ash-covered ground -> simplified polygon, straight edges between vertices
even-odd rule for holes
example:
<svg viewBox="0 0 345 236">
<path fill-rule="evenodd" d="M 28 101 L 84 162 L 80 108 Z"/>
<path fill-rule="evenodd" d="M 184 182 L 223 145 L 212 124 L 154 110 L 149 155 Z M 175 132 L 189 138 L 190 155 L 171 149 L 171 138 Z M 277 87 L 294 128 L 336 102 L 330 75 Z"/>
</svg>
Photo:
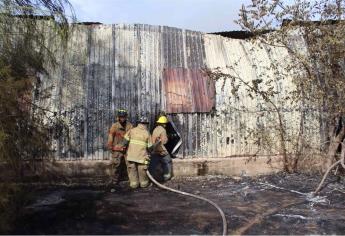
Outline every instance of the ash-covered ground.
<svg viewBox="0 0 345 236">
<path fill-rule="evenodd" d="M 15 229 L 11 234 L 164 234 L 222 234 L 222 222 L 217 210 L 210 205 L 200 200 L 165 191 L 153 186 L 146 189 L 129 190 L 126 182 L 122 182 L 120 187 L 113 193 L 100 185 L 87 186 L 79 185 L 70 186 L 40 187 L 33 191 L 33 199 L 32 204 L 26 207 L 23 215 L 17 220 Z M 244 177 L 235 179 L 230 177 L 210 176 L 187 178 L 176 178 L 167 183 L 167 186 L 206 197 L 217 203 L 226 214 L 229 234 L 345 234 L 345 180 L 331 177 L 326 181 L 327 185 L 318 197 L 312 197 L 309 193 L 313 191 L 322 177 L 297 174 L 288 175 L 282 174 L 253 178 Z"/>
</svg>

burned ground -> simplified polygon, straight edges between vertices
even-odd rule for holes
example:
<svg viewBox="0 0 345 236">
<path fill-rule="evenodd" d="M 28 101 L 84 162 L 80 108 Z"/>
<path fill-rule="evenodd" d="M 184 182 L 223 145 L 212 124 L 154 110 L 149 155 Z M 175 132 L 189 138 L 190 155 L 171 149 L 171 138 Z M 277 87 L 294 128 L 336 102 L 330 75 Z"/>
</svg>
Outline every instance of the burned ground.
<svg viewBox="0 0 345 236">
<path fill-rule="evenodd" d="M 221 218 L 216 210 L 211 206 L 199 200 L 164 191 L 152 186 L 146 189 L 131 190 L 126 187 L 127 182 L 122 182 L 121 187 L 112 193 L 99 185 L 87 186 L 78 185 L 74 186 L 37 187 L 33 192 L 33 201 L 31 205 L 27 206 L 22 216 L 17 220 L 15 229 L 8 233 L 17 234 L 221 234 L 222 230 Z M 319 197 L 314 197 L 309 194 L 317 186 L 320 176 L 311 176 L 299 174 L 288 175 L 280 174 L 260 177 L 255 179 L 246 177 L 236 179 L 228 177 L 214 176 L 173 179 L 167 186 L 204 196 L 214 201 L 225 211 L 228 223 L 229 233 L 236 234 L 345 234 L 345 193 L 344 180 L 331 177 Z"/>
</svg>

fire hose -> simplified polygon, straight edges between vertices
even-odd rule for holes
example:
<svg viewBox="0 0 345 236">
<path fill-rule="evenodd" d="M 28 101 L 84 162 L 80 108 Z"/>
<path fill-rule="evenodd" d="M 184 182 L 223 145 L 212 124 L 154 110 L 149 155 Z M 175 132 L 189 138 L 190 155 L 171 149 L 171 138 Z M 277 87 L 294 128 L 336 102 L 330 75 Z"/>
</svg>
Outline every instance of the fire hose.
<svg viewBox="0 0 345 236">
<path fill-rule="evenodd" d="M 160 188 L 176 193 L 195 198 L 202 200 L 207 202 L 216 208 L 221 216 L 223 225 L 223 228 L 222 235 L 227 235 L 227 223 L 225 215 L 221 208 L 215 203 L 212 201 L 206 198 L 200 196 L 185 192 L 174 189 L 161 184 L 153 178 L 149 171 L 146 171 L 147 174 L 150 180 Z"/>
</svg>

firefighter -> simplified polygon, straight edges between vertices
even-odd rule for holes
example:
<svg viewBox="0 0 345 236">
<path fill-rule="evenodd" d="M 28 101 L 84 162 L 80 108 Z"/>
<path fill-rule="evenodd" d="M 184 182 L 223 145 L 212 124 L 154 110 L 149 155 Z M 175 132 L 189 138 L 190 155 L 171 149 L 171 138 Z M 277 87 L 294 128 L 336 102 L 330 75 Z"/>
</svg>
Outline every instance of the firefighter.
<svg viewBox="0 0 345 236">
<path fill-rule="evenodd" d="M 131 123 L 127 120 L 128 114 L 125 109 L 117 109 L 117 122 L 112 125 L 109 132 L 108 139 L 108 147 L 111 152 L 110 171 L 111 171 L 110 176 L 110 180 L 108 185 L 118 185 L 121 177 L 126 167 L 125 156 L 125 147 L 123 144 L 124 135 L 133 127 Z"/>
<path fill-rule="evenodd" d="M 164 181 L 165 181 L 169 180 L 172 176 L 172 161 L 170 156 L 167 150 L 164 145 L 168 142 L 168 138 L 166 130 L 166 126 L 168 122 L 168 120 L 166 116 L 165 115 L 161 115 L 156 122 L 157 124 L 156 128 L 153 130 L 152 137 L 152 143 L 156 143 L 159 142 L 159 144 L 155 146 L 155 147 L 152 152 L 150 168 L 150 173 L 155 173 L 158 164 L 160 164 L 163 170 L 163 177 Z"/>
<path fill-rule="evenodd" d="M 140 187 L 144 188 L 149 186 L 149 180 L 146 171 L 150 160 L 149 155 L 149 149 L 152 148 L 151 137 L 147 126 L 149 122 L 147 117 L 143 116 L 139 119 L 137 126 L 126 133 L 125 138 L 126 145 L 128 145 L 127 154 L 127 169 L 130 185 L 130 187 L 134 189 Z"/>
</svg>

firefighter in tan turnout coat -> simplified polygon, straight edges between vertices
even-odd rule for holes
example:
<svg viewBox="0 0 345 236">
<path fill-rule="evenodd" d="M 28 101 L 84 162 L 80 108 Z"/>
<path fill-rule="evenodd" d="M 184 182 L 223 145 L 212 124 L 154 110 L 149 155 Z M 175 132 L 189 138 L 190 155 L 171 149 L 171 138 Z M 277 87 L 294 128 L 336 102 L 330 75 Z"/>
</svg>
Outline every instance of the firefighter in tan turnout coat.
<svg viewBox="0 0 345 236">
<path fill-rule="evenodd" d="M 168 143 L 168 138 L 166 128 L 168 121 L 167 117 L 165 115 L 161 115 L 157 121 L 156 120 L 157 125 L 152 134 L 152 143 L 156 143 L 159 142 L 154 148 L 151 156 L 150 173 L 155 173 L 157 166 L 160 164 L 162 168 L 163 172 L 163 177 L 164 181 L 165 181 L 169 180 L 172 176 L 172 161 L 170 155 L 164 145 Z"/>
<path fill-rule="evenodd" d="M 148 149 L 152 148 L 151 137 L 149 132 L 147 126 L 149 122 L 147 117 L 140 117 L 138 126 L 132 129 L 126 133 L 125 138 L 126 145 L 128 145 L 127 154 L 127 170 L 131 188 L 135 188 L 139 187 L 139 186 L 143 188 L 149 186 L 149 180 L 146 172 L 150 159 Z"/>
<path fill-rule="evenodd" d="M 123 143 L 124 135 L 133 127 L 131 123 L 126 120 L 128 115 L 126 109 L 118 109 L 117 112 L 117 122 L 112 125 L 109 132 L 108 139 L 108 147 L 111 152 L 111 159 L 110 164 L 111 178 L 109 184 L 113 185 L 117 185 L 119 183 L 121 175 L 123 174 L 123 170 L 125 170 L 126 163 L 125 156 L 125 147 Z"/>
</svg>

